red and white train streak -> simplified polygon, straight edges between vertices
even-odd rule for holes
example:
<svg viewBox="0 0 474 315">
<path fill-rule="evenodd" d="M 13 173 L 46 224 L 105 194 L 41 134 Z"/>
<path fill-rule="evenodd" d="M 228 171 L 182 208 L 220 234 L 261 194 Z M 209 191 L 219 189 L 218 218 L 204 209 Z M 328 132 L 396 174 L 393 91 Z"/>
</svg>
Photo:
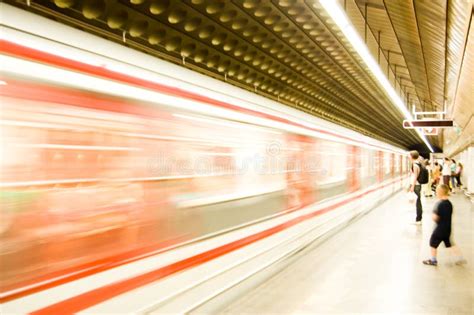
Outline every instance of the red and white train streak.
<svg viewBox="0 0 474 315">
<path fill-rule="evenodd" d="M 267 99 L 183 68 L 1 3 L 2 19 L 0 46 L 1 81 L 0 90 L 2 143 L 0 213 L 1 313 L 59 314 L 64 313 L 116 313 L 189 312 L 272 265 L 357 215 L 365 212 L 400 188 L 407 171 L 406 153 L 400 149 L 297 111 Z"/>
</svg>

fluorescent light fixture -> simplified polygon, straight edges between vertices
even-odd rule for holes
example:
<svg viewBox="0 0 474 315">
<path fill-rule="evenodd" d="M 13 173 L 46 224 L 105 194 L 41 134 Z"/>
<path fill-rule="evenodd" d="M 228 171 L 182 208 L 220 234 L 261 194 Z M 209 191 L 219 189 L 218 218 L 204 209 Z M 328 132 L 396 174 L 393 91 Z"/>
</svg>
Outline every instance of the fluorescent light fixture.
<svg viewBox="0 0 474 315">
<path fill-rule="evenodd" d="M 339 4 L 337 0 L 319 0 L 320 3 L 332 19 L 342 32 L 346 38 L 359 55 L 371 72 L 376 78 L 387 94 L 390 99 L 403 114 L 407 120 L 413 120 L 412 116 L 403 101 L 392 86 L 371 54 L 368 48 L 351 23 L 344 11 Z M 426 137 L 421 132 L 419 129 L 415 129 L 418 134 L 430 150 L 432 152 L 434 151 Z"/>
</svg>

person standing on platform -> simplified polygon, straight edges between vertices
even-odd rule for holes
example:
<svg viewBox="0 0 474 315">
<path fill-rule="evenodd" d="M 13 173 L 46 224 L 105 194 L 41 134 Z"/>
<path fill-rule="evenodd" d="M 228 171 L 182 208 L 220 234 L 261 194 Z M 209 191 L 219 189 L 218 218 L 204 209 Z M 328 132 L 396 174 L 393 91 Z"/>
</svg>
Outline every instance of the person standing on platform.
<svg viewBox="0 0 474 315">
<path fill-rule="evenodd" d="M 437 249 L 441 242 L 444 242 L 446 248 L 450 248 L 452 254 L 455 258 L 455 264 L 464 264 L 467 262 L 463 257 L 458 247 L 452 244 L 450 239 L 451 233 L 453 206 L 449 199 L 449 188 L 446 184 L 441 184 L 437 187 L 436 194 L 439 200 L 436 204 L 433 211 L 433 219 L 437 224 L 430 238 L 431 258 L 423 261 L 423 264 L 435 266 L 438 264 L 437 257 Z"/>
<path fill-rule="evenodd" d="M 454 193 L 454 189 L 457 187 L 457 183 L 456 170 L 457 170 L 456 161 L 453 159 L 452 158 L 450 166 L 451 170 L 451 178 L 450 176 L 452 192 Z"/>
<path fill-rule="evenodd" d="M 445 158 L 442 172 L 443 180 L 443 184 L 447 185 L 449 188 L 450 183 L 451 169 L 450 164 L 450 160 L 449 158 Z M 450 189 L 451 191 L 451 188 Z"/>
<path fill-rule="evenodd" d="M 410 151 L 410 156 L 412 164 L 411 171 L 411 184 L 408 192 L 413 192 L 417 195 L 416 202 L 416 220 L 414 224 L 421 225 L 422 215 L 423 210 L 420 196 L 421 192 L 421 185 L 418 179 L 421 172 L 421 165 L 419 152 L 415 150 Z"/>
<path fill-rule="evenodd" d="M 433 197 L 432 186 L 433 177 L 432 174 L 432 169 L 431 167 L 428 159 L 426 159 L 422 162 L 428 173 L 428 181 L 426 184 L 422 184 L 422 188 L 423 194 L 425 197 Z"/>
<path fill-rule="evenodd" d="M 457 187 L 461 187 L 462 186 L 461 177 L 463 169 L 463 166 L 461 162 L 458 162 L 456 172 L 457 183 Z"/>
<path fill-rule="evenodd" d="M 435 162 L 434 165 L 432 172 L 433 182 L 433 186 L 437 186 L 439 184 L 441 173 L 440 164 L 439 166 L 438 162 Z"/>
</svg>

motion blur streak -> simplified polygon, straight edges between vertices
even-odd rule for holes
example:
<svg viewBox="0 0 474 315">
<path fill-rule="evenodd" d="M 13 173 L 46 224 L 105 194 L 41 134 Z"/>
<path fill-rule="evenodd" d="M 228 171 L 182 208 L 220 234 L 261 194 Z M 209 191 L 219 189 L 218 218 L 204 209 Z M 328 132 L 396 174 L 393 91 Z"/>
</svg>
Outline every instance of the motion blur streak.
<svg viewBox="0 0 474 315">
<path fill-rule="evenodd" d="M 44 64 L 30 56 L 26 60 L 5 55 L 2 50 L 3 65 L 0 80 L 1 127 L 0 258 L 2 265 L 0 302 L 6 301 L 28 293 L 33 288 L 62 279 L 83 276 L 165 248 L 282 213 L 290 209 L 299 209 L 319 201 L 362 189 L 406 173 L 406 157 L 396 149 L 391 150 L 385 145 L 382 150 L 356 145 L 341 135 L 338 142 L 319 133 L 309 135 L 294 129 L 282 127 L 283 123 L 265 124 L 235 106 L 224 110 L 233 117 L 216 117 L 217 106 L 178 95 L 163 96 L 155 92 L 115 81 Z M 212 116 L 207 109 L 214 108 Z"/>
<path fill-rule="evenodd" d="M 358 145 L 369 148 L 376 148 L 384 151 L 404 153 L 400 150 L 380 143 L 375 144 L 366 137 L 359 135 L 348 136 L 344 133 L 333 133 L 330 128 L 322 128 L 301 120 L 297 121 L 289 120 L 284 116 L 272 114 L 246 106 L 232 104 L 214 99 L 206 95 L 213 95 L 209 89 L 206 94 L 196 94 L 192 88 L 188 91 L 174 85 L 170 86 L 168 80 L 163 78 L 159 81 L 166 81 L 167 85 L 153 80 L 144 80 L 141 75 L 131 76 L 125 73 L 123 67 L 119 67 L 122 71 L 116 72 L 108 70 L 117 66 L 96 66 L 89 64 L 78 63 L 77 61 L 46 53 L 8 41 L 0 40 L 0 47 L 9 54 L 21 56 L 25 58 L 36 58 L 43 63 L 51 64 L 80 72 L 80 73 L 69 72 L 54 68 L 3 57 L 4 71 L 8 69 L 14 74 L 38 75 L 45 80 L 50 80 L 59 85 L 71 85 L 76 88 L 92 90 L 99 89 L 98 93 L 105 93 L 128 98 L 134 98 L 140 101 L 152 102 L 156 99 L 160 99 L 160 105 L 167 105 L 173 107 L 204 111 L 209 115 L 229 119 L 229 113 L 232 120 L 238 120 L 275 128 L 284 128 L 289 131 L 295 132 L 339 142 Z M 114 81 L 120 81 L 129 85 L 118 84 Z M 49 72 L 48 78 L 43 77 L 45 72 Z M 112 80 L 101 80 L 95 77 L 101 77 Z M 82 73 L 92 74 L 92 76 L 83 76 Z M 234 110 L 230 114 L 226 109 Z M 180 96 L 180 100 L 172 96 Z M 149 72 L 143 72 L 144 77 Z M 4 31 L 12 31 L 8 29 Z"/>
</svg>

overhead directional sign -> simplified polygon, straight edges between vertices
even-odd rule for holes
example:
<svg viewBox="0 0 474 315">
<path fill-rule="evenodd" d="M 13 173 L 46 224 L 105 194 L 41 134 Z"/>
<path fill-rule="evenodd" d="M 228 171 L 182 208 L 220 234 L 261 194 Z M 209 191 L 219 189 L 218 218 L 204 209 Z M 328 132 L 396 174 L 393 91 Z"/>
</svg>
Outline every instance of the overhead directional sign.
<svg viewBox="0 0 474 315">
<path fill-rule="evenodd" d="M 447 128 L 455 126 L 453 120 L 404 120 L 403 122 L 403 126 L 405 129 L 420 128 Z"/>
</svg>

